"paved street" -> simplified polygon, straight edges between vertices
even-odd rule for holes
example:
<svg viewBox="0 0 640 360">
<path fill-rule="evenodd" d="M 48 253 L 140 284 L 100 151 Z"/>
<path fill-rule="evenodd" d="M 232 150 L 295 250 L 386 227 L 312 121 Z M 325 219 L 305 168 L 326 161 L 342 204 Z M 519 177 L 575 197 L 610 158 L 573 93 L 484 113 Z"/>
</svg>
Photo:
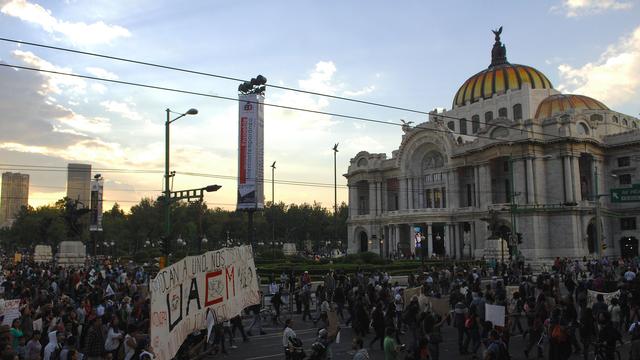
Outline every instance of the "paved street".
<svg viewBox="0 0 640 360">
<path fill-rule="evenodd" d="M 236 341 L 237 349 L 227 348 L 229 355 L 222 357 L 220 355 L 207 357 L 208 359 L 223 358 L 233 360 L 284 359 L 281 343 L 282 339 L 282 327 L 274 327 L 270 325 L 263 328 L 267 335 L 251 337 L 249 342 L 243 343 L 239 334 L 236 334 Z M 446 360 L 462 359 L 467 360 L 471 359 L 470 355 L 464 356 L 458 354 L 457 347 L 457 341 L 455 328 L 446 325 L 443 329 L 443 342 L 440 349 L 441 359 Z M 303 342 L 305 349 L 309 355 L 308 349 L 315 340 L 317 330 L 311 321 L 301 322 L 301 315 L 294 315 L 294 329 Z M 342 325 L 341 338 L 340 344 L 332 344 L 333 359 L 341 360 L 352 358 L 351 348 L 352 328 Z M 524 353 L 525 341 L 521 335 L 511 337 L 510 352 L 512 359 L 525 360 Z M 369 342 L 374 338 L 371 333 L 365 340 L 365 346 L 369 351 L 372 360 L 384 360 L 383 352 L 379 349 L 377 341 L 373 347 L 369 347 Z M 625 337 L 625 348 L 619 349 L 622 359 L 628 359 L 628 339 Z M 582 359 L 582 355 L 572 355 L 571 359 Z M 409 334 L 404 334 L 401 339 L 409 341 Z M 530 358 L 534 360 L 535 350 L 531 350 Z M 545 358 L 548 358 L 548 351 L 545 347 Z M 250 324 L 250 320 L 246 319 L 245 326 Z M 482 347 L 479 353 L 481 358 Z M 593 354 L 588 358 L 593 359 Z"/>
</svg>

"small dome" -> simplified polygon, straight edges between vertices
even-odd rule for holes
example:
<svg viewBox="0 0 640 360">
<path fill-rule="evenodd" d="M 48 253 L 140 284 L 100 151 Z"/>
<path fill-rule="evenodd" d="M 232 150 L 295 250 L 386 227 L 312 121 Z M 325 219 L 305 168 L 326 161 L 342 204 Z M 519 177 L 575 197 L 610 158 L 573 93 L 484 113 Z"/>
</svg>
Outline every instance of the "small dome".
<svg viewBox="0 0 640 360">
<path fill-rule="evenodd" d="M 557 95 L 552 95 L 544 99 L 538 106 L 535 116 L 536 119 L 552 117 L 553 116 L 571 109 L 577 110 L 581 110 L 585 109 L 590 110 L 609 110 L 608 107 L 599 101 L 589 97 L 581 95 L 567 94 L 555 94 Z"/>
<path fill-rule="evenodd" d="M 498 65 L 490 67 L 474 75 L 464 82 L 457 92 L 454 98 L 453 106 L 456 107 L 464 106 L 467 102 L 475 102 L 482 98 L 487 99 L 495 95 L 505 94 L 508 89 L 515 90 L 521 89 L 524 83 L 528 83 L 534 89 L 554 89 L 548 78 L 541 72 L 530 66 L 506 63 Z"/>
</svg>

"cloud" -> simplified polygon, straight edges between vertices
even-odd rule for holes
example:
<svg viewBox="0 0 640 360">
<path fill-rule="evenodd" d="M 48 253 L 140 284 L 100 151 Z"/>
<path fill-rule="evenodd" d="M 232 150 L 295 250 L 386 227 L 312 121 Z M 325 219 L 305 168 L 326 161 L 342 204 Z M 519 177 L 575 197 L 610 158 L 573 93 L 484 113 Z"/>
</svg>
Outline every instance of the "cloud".
<svg viewBox="0 0 640 360">
<path fill-rule="evenodd" d="M 568 17 L 575 17 L 595 14 L 610 10 L 624 10 L 633 7 L 633 3 L 630 1 L 614 0 L 563 0 L 562 5 L 552 6 L 551 11 L 559 13 L 563 13 Z"/>
<path fill-rule="evenodd" d="M 373 92 L 377 88 L 373 85 L 371 85 L 363 88 L 359 90 L 351 91 L 348 90 L 343 92 L 343 95 L 347 96 L 356 97 L 368 94 Z"/>
<path fill-rule="evenodd" d="M 78 131 L 88 133 L 105 133 L 111 131 L 111 125 L 109 120 L 105 118 L 101 117 L 93 117 L 89 118 L 82 115 L 75 113 L 71 112 L 68 116 L 58 118 L 57 121 L 68 126 L 69 126 Z"/>
<path fill-rule="evenodd" d="M 142 115 L 141 115 L 130 107 L 128 103 L 114 101 L 108 100 L 109 101 L 104 101 L 100 103 L 106 110 L 110 112 L 115 113 L 125 118 L 130 120 L 139 121 L 143 119 Z"/>
<path fill-rule="evenodd" d="M 39 90 L 46 94 L 60 94 L 64 91 L 71 95 L 84 95 L 86 91 L 87 85 L 83 79 L 70 76 L 47 73 L 42 72 L 42 76 L 48 79 L 48 83 Z M 32 52 L 19 50 L 15 50 L 11 53 L 14 57 L 25 64 L 38 69 L 50 71 L 69 73 L 73 73 L 73 69 L 66 67 L 59 67 L 39 57 Z"/>
<path fill-rule="evenodd" d="M 96 77 L 98 77 L 111 80 L 117 80 L 119 77 L 115 74 L 108 71 L 104 69 L 96 67 L 87 67 L 85 70 L 90 74 Z"/>
<path fill-rule="evenodd" d="M 637 97 L 640 86 L 640 79 L 637 75 L 640 71 L 640 27 L 637 27 L 630 36 L 625 37 L 609 47 L 600 57 L 597 61 L 590 62 L 580 67 L 573 67 L 567 64 L 561 64 L 558 68 L 560 75 L 561 81 L 558 87 L 559 91 L 577 93 L 593 97 L 609 105 L 619 105 Z"/>
<path fill-rule="evenodd" d="M 78 44 L 92 44 L 109 43 L 118 38 L 123 37 L 130 37 L 131 33 L 125 28 L 120 26 L 105 24 L 102 20 L 89 24 L 82 22 L 70 22 L 57 19 L 53 16 L 51 11 L 37 4 L 31 3 L 25 0 L 11 0 L 2 7 L 0 11 L 5 14 L 39 26 L 48 33 L 63 35 L 72 42 Z"/>
</svg>

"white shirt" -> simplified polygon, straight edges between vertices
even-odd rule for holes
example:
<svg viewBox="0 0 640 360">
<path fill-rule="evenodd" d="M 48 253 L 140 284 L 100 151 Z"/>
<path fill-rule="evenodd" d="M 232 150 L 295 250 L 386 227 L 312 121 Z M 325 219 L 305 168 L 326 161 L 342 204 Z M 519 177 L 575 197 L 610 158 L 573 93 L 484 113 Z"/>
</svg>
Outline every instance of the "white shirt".
<svg viewBox="0 0 640 360">
<path fill-rule="evenodd" d="M 624 276 L 625 280 L 629 282 L 633 281 L 636 277 L 636 274 L 630 270 L 626 272 L 625 272 Z"/>
<path fill-rule="evenodd" d="M 289 327 L 287 327 L 284 329 L 282 342 L 284 348 L 288 347 L 289 343 L 289 339 L 297 337 L 295 332 L 294 331 L 294 330 Z"/>
<path fill-rule="evenodd" d="M 124 360 L 131 360 L 133 357 L 135 353 L 135 347 L 130 347 L 127 343 L 128 340 L 131 339 L 137 344 L 136 339 L 128 334 L 127 334 L 125 338 L 124 345 L 124 350 L 125 356 Z"/>
<path fill-rule="evenodd" d="M 269 285 L 269 291 L 272 295 L 277 293 L 279 289 L 278 285 L 274 282 Z"/>
</svg>

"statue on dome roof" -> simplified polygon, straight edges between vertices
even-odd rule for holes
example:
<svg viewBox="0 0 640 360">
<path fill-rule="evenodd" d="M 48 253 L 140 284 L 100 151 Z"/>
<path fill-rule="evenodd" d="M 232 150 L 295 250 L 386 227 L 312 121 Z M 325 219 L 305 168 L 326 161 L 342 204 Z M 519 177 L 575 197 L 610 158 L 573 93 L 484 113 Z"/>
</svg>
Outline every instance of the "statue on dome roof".
<svg viewBox="0 0 640 360">
<path fill-rule="evenodd" d="M 506 56 L 506 47 L 501 42 L 500 36 L 502 32 L 502 26 L 496 30 L 492 30 L 495 36 L 495 42 L 493 46 L 491 54 L 492 56 L 492 60 L 489 68 L 509 63 L 508 62 Z"/>
</svg>

